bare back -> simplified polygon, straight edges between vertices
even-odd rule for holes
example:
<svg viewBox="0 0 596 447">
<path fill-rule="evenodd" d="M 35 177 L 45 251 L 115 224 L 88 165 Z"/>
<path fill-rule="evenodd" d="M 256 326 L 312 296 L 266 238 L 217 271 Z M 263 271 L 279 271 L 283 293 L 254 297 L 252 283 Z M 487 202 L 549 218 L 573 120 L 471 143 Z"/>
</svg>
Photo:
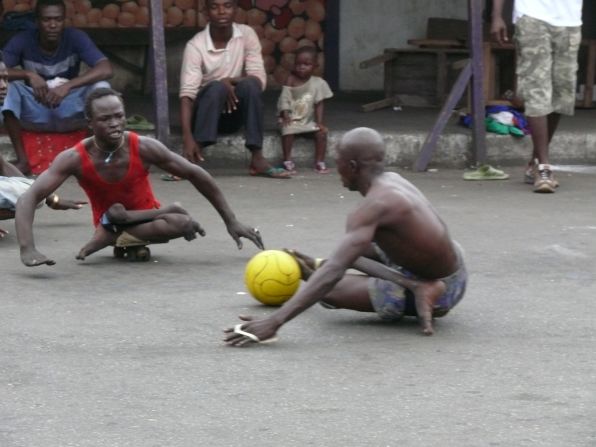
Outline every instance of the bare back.
<svg viewBox="0 0 596 447">
<path fill-rule="evenodd" d="M 458 262 L 447 228 L 425 196 L 412 184 L 396 173 L 386 172 L 375 179 L 366 195 L 362 207 L 374 203 L 376 207 L 380 207 L 379 221 L 373 239 L 391 260 L 411 272 L 425 279 L 436 279 L 445 277 L 457 270 Z"/>
</svg>

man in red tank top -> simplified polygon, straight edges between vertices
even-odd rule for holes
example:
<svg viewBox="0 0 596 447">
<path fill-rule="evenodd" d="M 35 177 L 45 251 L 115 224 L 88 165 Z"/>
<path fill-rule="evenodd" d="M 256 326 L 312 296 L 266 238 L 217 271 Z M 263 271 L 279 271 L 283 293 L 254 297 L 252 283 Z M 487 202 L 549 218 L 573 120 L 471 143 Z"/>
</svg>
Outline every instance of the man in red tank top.
<svg viewBox="0 0 596 447">
<path fill-rule="evenodd" d="M 48 170 L 41 174 L 27 192 L 19 199 L 16 212 L 16 227 L 21 253 L 21 260 L 26 266 L 51 265 L 56 263 L 38 251 L 35 246 L 32 228 L 36 203 L 54 192 L 69 176 L 74 176 L 87 194 L 93 211 L 93 219 L 96 230 L 92 238 L 79 252 L 76 259 L 81 259 L 102 248 L 114 244 L 123 233 L 141 241 L 162 242 L 181 237 L 191 240 L 205 233 L 198 223 L 178 204 L 162 207 L 154 197 L 148 175 L 150 166 L 154 165 L 172 174 L 188 180 L 217 210 L 238 247 L 242 248 L 241 236 L 247 238 L 260 248 L 264 248 L 259 231 L 238 221 L 214 180 L 205 170 L 171 151 L 157 140 L 124 131 L 126 120 L 124 106 L 120 94 L 113 89 L 95 89 L 86 99 L 85 111 L 93 136 L 84 140 L 58 156 Z"/>
</svg>

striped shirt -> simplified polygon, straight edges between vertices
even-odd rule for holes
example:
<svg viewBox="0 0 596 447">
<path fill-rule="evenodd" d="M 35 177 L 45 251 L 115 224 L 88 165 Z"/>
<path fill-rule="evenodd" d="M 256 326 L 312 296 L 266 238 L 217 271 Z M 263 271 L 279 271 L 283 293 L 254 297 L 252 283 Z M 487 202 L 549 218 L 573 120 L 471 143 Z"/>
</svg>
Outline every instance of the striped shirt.
<svg viewBox="0 0 596 447">
<path fill-rule="evenodd" d="M 266 77 L 259 38 L 253 29 L 246 25 L 233 23 L 233 35 L 224 49 L 215 48 L 209 32 L 209 23 L 203 31 L 196 34 L 186 45 L 183 56 L 180 80 L 180 97 L 188 97 L 194 100 L 201 87 L 214 80 L 218 80 L 229 77 L 239 77 L 245 75 L 255 76 L 260 80 L 264 91 L 266 84 Z"/>
<path fill-rule="evenodd" d="M 107 58 L 96 46 L 87 34 L 80 30 L 73 28 L 65 28 L 62 35 L 57 50 L 52 54 L 43 53 L 39 44 L 39 31 L 35 29 L 22 31 L 11 38 L 4 48 L 3 52 L 5 65 L 10 68 L 21 65 L 22 69 L 35 72 L 46 80 L 58 77 L 69 79 L 78 78 L 81 61 L 90 67 L 94 67 L 99 61 Z"/>
</svg>

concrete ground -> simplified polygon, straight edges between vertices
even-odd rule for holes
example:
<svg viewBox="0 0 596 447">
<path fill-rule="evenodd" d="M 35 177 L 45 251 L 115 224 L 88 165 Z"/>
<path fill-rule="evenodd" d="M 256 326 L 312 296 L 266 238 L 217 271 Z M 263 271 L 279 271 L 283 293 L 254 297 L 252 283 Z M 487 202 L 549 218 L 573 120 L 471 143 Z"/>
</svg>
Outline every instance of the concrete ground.
<svg viewBox="0 0 596 447">
<path fill-rule="evenodd" d="M 561 188 L 553 195 L 533 195 L 521 181 L 521 168 L 511 169 L 512 180 L 499 182 L 463 182 L 460 171 L 442 170 L 423 174 L 401 171 L 429 197 L 464 248 L 471 278 L 467 296 L 448 316 L 436 321 L 435 337 L 420 336 L 415 321 L 387 324 L 372 315 L 313 307 L 281 329 L 279 343 L 236 350 L 222 345 L 222 328 L 236 324 L 238 314 L 264 315 L 273 312 L 245 294 L 242 269 L 257 249 L 248 244 L 238 252 L 214 210 L 186 182 L 166 183 L 153 174 L 156 194 L 164 204 L 180 199 L 207 230 L 206 238 L 193 242 L 177 241 L 153 246 L 153 262 L 136 264 L 113 259 L 108 249 L 80 263 L 73 256 L 90 235 L 90 211 L 60 212 L 42 208 L 34 225 L 38 248 L 58 261 L 54 267 L 26 268 L 20 264 L 12 222 L 0 222 L 11 234 L 0 241 L 2 282 L 0 293 L 0 445 L 4 447 L 106 446 L 180 447 L 213 446 L 451 446 L 456 447 L 595 446 L 596 394 L 594 244 L 594 171 L 560 173 Z M 294 247 L 317 256 L 328 256 L 343 231 L 346 215 L 361 198 L 341 188 L 336 173 L 321 177 L 309 172 L 288 182 L 248 177 L 242 168 L 229 172 L 213 172 L 240 220 L 260 228 L 268 248 Z M 60 189 L 60 195 L 76 198 L 83 192 L 71 181 Z"/>
<path fill-rule="evenodd" d="M 412 167 L 439 113 L 437 108 L 402 107 L 399 111 L 388 108 L 366 113 L 361 112 L 361 105 L 382 99 L 382 92 L 359 92 L 344 93 L 340 92 L 326 104 L 326 122 L 330 130 L 329 145 L 331 150 L 346 131 L 355 127 L 363 126 L 375 128 L 384 135 L 387 148 L 387 163 L 396 168 Z M 596 109 L 578 109 L 574 118 L 564 118 L 551 145 L 551 162 L 558 164 L 596 164 Z M 430 164 L 430 168 L 444 167 L 462 169 L 473 164 L 474 158 L 470 130 L 458 124 L 458 114 L 454 113 L 438 142 Z M 514 137 L 488 134 L 486 144 L 488 162 L 495 166 L 520 166 L 527 162 L 531 152 L 531 142 L 529 137 L 518 139 Z M 237 168 L 246 166 L 248 156 L 241 133 L 220 138 L 218 144 L 209 148 L 205 151 L 209 161 L 207 168 Z M 269 91 L 264 94 L 265 110 L 265 126 L 264 153 L 271 160 L 277 163 L 281 158 L 281 144 L 276 122 L 275 109 L 278 92 Z M 151 97 L 129 94 L 125 96 L 128 115 L 141 114 L 152 120 L 153 107 Z M 179 103 L 176 95 L 169 98 L 171 131 L 170 147 L 179 153 L 182 146 L 179 121 Z M 299 166 L 310 167 L 313 163 L 313 140 L 306 138 L 298 138 L 294 147 L 294 159 Z M 14 155 L 7 135 L 0 135 L 0 153 L 11 159 Z M 328 164 L 333 165 L 331 157 Z"/>
</svg>

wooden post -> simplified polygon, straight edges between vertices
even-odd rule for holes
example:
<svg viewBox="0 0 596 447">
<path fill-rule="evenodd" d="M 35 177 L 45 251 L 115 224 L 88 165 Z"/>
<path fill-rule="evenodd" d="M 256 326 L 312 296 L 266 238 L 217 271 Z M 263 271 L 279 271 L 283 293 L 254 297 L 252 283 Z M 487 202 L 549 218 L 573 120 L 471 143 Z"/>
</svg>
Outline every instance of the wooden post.
<svg viewBox="0 0 596 447">
<path fill-rule="evenodd" d="M 170 129 L 169 120 L 168 90 L 167 85 L 167 65 L 165 45 L 163 12 L 161 0 L 150 0 L 149 4 L 150 8 L 151 21 L 150 34 L 149 61 L 153 77 L 153 86 L 154 112 L 156 124 L 156 135 L 157 139 L 167 146 L 169 143 L 169 133 Z"/>
<path fill-rule="evenodd" d="M 483 91 L 483 50 L 483 33 L 482 14 L 483 0 L 469 0 L 468 5 L 469 31 L 469 42 L 472 62 L 471 93 L 473 128 L 472 144 L 475 164 L 481 164 L 486 162 L 486 142 L 485 113 L 485 105 Z"/>
<path fill-rule="evenodd" d="M 468 40 L 471 52 L 471 60 L 461 72 L 446 101 L 433 127 L 422 148 L 414 166 L 416 171 L 425 171 L 436 147 L 438 139 L 450 117 L 452 110 L 464 93 L 468 82 L 471 82 L 471 109 L 473 121 L 473 136 L 472 141 L 475 163 L 484 163 L 486 159 L 486 135 L 484 119 L 485 111 L 483 93 L 483 56 L 482 45 L 483 41 L 482 24 L 482 12 L 483 0 L 468 0 L 468 17 L 469 25 Z"/>
</svg>

